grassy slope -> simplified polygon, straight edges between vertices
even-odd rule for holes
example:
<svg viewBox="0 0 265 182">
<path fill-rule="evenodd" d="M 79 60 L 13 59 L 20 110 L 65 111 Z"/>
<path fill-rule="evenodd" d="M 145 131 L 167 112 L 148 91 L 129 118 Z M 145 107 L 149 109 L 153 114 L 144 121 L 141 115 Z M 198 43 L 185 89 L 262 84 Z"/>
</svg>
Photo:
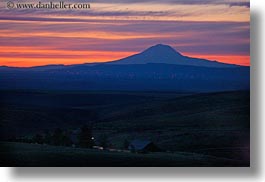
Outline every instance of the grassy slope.
<svg viewBox="0 0 265 182">
<path fill-rule="evenodd" d="M 132 166 L 130 167 L 137 166 L 208 166 L 247 166 L 249 165 L 237 160 L 232 160 L 221 158 L 212 157 L 193 153 L 163 153 L 141 154 L 126 153 L 120 152 L 115 152 L 101 151 L 89 149 L 78 149 L 62 147 L 58 147 L 30 144 L 12 143 L 2 142 L 0 145 L 0 166 L 44 166 L 42 167 L 51 166 L 61 167 L 66 166 Z"/>
<path fill-rule="evenodd" d="M 129 137 L 135 135 L 141 136 L 144 138 L 148 137 L 160 144 L 171 150 L 175 150 L 190 149 L 194 151 L 195 145 L 200 146 L 200 149 L 204 148 L 221 147 L 245 147 L 245 143 L 247 146 L 249 135 L 249 92 L 228 92 L 226 93 L 201 94 L 190 96 L 186 96 L 159 102 L 160 103 L 147 103 L 140 106 L 136 106 L 128 108 L 122 108 L 109 114 L 110 117 L 103 122 L 97 124 L 96 127 L 102 130 L 108 130 L 117 138 Z"/>
<path fill-rule="evenodd" d="M 84 123 L 105 119 L 110 114 L 120 108 L 125 108 L 147 102 L 154 102 L 168 98 L 173 98 L 184 94 L 174 93 L 141 92 L 94 92 L 65 92 L 54 91 L 50 92 L 46 91 L 0 91 L 0 124 L 5 128 L 4 132 L 8 130 L 7 135 L 22 135 L 40 132 L 46 129 L 48 130 L 52 130 L 57 127 L 61 127 L 67 129 L 80 127 Z"/>
<path fill-rule="evenodd" d="M 118 92 L 84 93 L 56 93 L 52 92 L 42 93 L 18 93 L 5 94 L 4 105 L 1 109 L 2 126 L 7 133 L 18 132 L 24 134 L 37 132 L 46 129 L 52 129 L 56 127 L 74 128 L 79 127 L 83 123 L 95 119 L 95 114 L 98 121 L 95 125 L 94 132 L 96 138 L 103 133 L 106 133 L 114 148 L 121 148 L 125 139 L 143 138 L 152 140 L 163 149 L 173 151 L 193 152 L 249 161 L 249 127 L 250 123 L 249 102 L 249 92 L 230 92 L 190 95 L 186 95 L 170 93 L 122 93 Z"/>
</svg>

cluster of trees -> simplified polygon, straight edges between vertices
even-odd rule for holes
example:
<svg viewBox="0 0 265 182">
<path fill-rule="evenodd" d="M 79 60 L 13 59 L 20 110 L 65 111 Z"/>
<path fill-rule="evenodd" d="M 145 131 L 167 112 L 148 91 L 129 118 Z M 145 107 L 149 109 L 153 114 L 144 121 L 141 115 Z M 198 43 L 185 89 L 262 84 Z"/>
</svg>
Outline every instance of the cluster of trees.
<svg viewBox="0 0 265 182">
<path fill-rule="evenodd" d="M 63 131 L 62 129 L 58 128 L 56 129 L 55 129 L 53 133 L 46 131 L 44 135 L 38 134 L 32 137 L 32 143 L 44 144 L 60 146 L 71 146 L 73 142 L 71 140 L 69 132 Z"/>
<path fill-rule="evenodd" d="M 92 127 L 87 127 L 89 126 L 85 125 L 80 128 L 80 131 L 74 134 L 73 133 L 72 131 L 65 131 L 59 128 L 56 129 L 52 132 L 47 131 L 42 134 L 35 134 L 34 136 L 30 137 L 23 137 L 12 139 L 9 140 L 11 141 L 18 142 L 31 143 L 44 144 L 58 146 L 70 146 L 74 145 L 80 147 L 87 148 L 91 148 L 95 145 L 93 136 L 92 135 Z"/>
<path fill-rule="evenodd" d="M 76 131 L 65 131 L 60 128 L 58 128 L 53 131 L 46 131 L 42 134 L 38 133 L 33 136 L 29 137 L 30 136 L 11 139 L 9 141 L 17 142 L 30 143 L 44 144 L 58 146 L 72 146 L 84 148 L 91 148 L 96 145 L 101 147 L 104 149 L 111 147 L 111 143 L 107 135 L 103 134 L 99 136 L 95 140 L 92 134 L 92 127 L 90 126 L 85 125 Z M 126 139 L 124 142 L 124 149 L 128 148 L 129 143 Z"/>
</svg>

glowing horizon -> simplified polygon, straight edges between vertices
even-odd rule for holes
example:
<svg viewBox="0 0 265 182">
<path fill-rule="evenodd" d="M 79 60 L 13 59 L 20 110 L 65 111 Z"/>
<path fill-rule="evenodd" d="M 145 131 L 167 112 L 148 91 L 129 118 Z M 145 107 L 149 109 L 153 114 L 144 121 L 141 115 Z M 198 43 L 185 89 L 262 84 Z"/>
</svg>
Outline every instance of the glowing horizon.
<svg viewBox="0 0 265 182">
<path fill-rule="evenodd" d="M 48 49 L 46 53 L 45 50 L 41 51 L 37 50 L 36 52 L 45 52 L 46 56 L 50 56 L 53 58 L 46 57 L 42 58 L 38 58 L 36 62 L 36 58 L 26 58 L 18 56 L 17 58 L 17 62 L 12 62 L 13 58 L 0 58 L 0 62 L 4 61 L 4 60 L 8 62 L 9 65 L 0 65 L 0 66 L 19 67 L 33 67 L 37 66 L 56 65 L 72 65 L 76 64 L 97 63 L 101 63 L 113 61 L 128 57 L 135 54 L 137 54 L 140 52 L 124 52 L 120 53 L 110 52 L 104 52 L 103 56 L 101 51 L 97 53 L 102 55 L 100 56 L 97 56 L 90 61 L 89 60 L 86 55 L 84 55 L 83 51 L 76 51 L 76 53 L 83 53 L 83 55 L 78 54 L 72 54 L 68 52 L 64 52 L 71 58 L 62 58 L 63 56 L 67 57 L 67 55 L 59 55 L 57 59 L 51 56 L 54 54 L 60 53 L 61 52 L 49 50 Z M 250 56 L 238 55 L 204 55 L 188 53 L 181 53 L 182 55 L 190 57 L 197 58 L 206 59 L 210 61 L 216 61 L 224 63 L 233 64 L 244 66 L 250 66 Z M 50 60 L 53 64 L 46 64 L 46 60 Z M 73 63 L 72 64 L 73 58 L 75 58 L 75 62 Z M 112 55 L 112 59 L 108 59 L 110 58 L 111 53 Z M 21 65 L 18 63 L 22 63 Z M 94 54 L 89 53 L 92 55 Z M 240 62 L 237 61 L 240 60 Z M 122 57 L 120 56 L 123 55 Z"/>
</svg>

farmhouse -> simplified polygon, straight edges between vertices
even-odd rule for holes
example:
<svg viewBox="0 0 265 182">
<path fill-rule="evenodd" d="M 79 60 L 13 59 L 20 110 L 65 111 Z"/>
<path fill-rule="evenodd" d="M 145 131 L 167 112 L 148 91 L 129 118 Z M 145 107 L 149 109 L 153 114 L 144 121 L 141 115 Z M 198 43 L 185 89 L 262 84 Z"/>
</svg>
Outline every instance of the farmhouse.
<svg viewBox="0 0 265 182">
<path fill-rule="evenodd" d="M 133 140 L 130 144 L 128 148 L 130 151 L 135 152 L 141 153 L 154 152 L 158 152 L 162 150 L 153 143 L 153 142 L 146 140 Z"/>
</svg>

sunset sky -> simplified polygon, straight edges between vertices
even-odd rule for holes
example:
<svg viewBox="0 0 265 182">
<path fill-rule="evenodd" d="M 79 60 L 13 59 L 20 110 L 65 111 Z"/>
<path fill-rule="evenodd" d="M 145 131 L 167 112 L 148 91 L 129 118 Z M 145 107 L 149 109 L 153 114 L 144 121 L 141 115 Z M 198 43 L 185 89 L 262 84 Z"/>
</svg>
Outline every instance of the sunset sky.
<svg viewBox="0 0 265 182">
<path fill-rule="evenodd" d="M 74 0 L 71 2 L 83 2 L 91 4 L 91 9 L 87 10 L 74 10 L 28 9 L 20 10 L 16 9 L 10 10 L 5 8 L 5 2 L 1 2 L 0 17 L 0 65 L 24 67 L 51 64 L 75 64 L 93 62 L 100 62 L 111 61 L 131 55 L 140 52 L 153 45 L 161 43 L 170 45 L 178 51 L 187 56 L 216 60 L 223 62 L 244 65 L 250 65 L 250 29 L 249 0 L 136 0 L 94 0 L 90 1 L 82 0 Z M 19 2 L 38 2 L 31 0 L 23 0 Z"/>
</svg>

